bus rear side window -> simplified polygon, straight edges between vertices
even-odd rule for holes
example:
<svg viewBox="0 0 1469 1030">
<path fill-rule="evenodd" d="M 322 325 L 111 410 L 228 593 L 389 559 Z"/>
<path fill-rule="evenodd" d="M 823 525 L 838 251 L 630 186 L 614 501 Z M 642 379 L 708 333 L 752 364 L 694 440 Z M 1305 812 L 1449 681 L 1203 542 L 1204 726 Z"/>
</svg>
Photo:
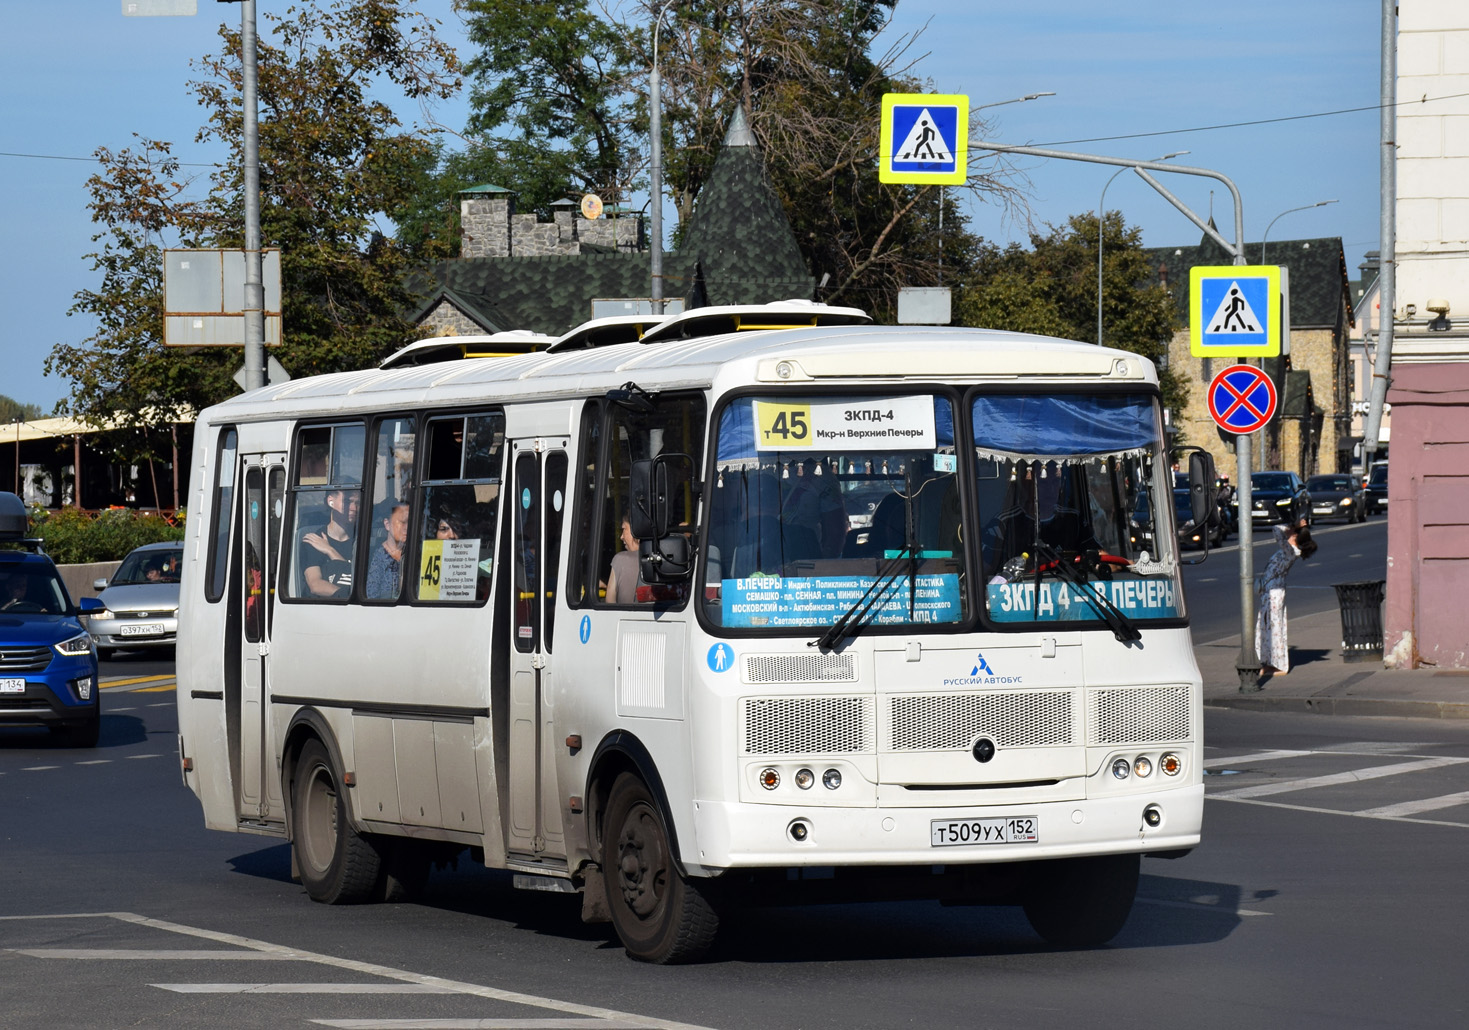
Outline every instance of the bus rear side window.
<svg viewBox="0 0 1469 1030">
<path fill-rule="evenodd" d="M 417 601 L 435 603 L 482 603 L 488 596 L 492 571 L 504 451 L 504 416 L 498 412 L 434 417 L 426 422 L 424 435 L 427 449 L 423 462 L 425 472 L 417 538 L 419 550 L 415 589 L 410 593 Z"/>
<path fill-rule="evenodd" d="M 235 429 L 229 428 L 221 432 L 218 445 L 209 548 L 206 576 L 206 600 L 216 603 L 223 596 L 227 582 L 229 536 L 237 467 L 237 434 Z"/>
</svg>

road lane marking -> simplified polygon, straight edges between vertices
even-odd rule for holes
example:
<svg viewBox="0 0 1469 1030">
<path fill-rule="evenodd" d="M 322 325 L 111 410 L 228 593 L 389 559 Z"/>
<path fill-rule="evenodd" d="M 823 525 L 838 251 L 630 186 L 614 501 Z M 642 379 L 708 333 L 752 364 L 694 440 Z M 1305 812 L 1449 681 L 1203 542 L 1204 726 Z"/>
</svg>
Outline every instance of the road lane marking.
<svg viewBox="0 0 1469 1030">
<path fill-rule="evenodd" d="M 20 771 L 44 771 L 57 769 L 61 767 L 55 765 L 41 765 L 43 766 L 27 767 L 20 768 Z"/>
<path fill-rule="evenodd" d="M 1469 804 L 1469 790 L 1456 793 L 1357 811 L 1351 814 L 1368 817 L 1379 818 L 1410 816 L 1423 812 L 1432 811 Z"/>
<path fill-rule="evenodd" d="M 1223 758 L 1207 759 L 1204 763 L 1204 768 L 1230 767 L 1241 764 L 1261 762 L 1286 758 L 1301 757 L 1313 753 L 1309 751 L 1291 750 L 1272 750 Z"/>
<path fill-rule="evenodd" d="M 1231 915 L 1247 917 L 1269 916 L 1273 913 L 1247 909 L 1231 909 L 1221 905 L 1198 902 L 1136 897 L 1136 903 L 1178 908 L 1196 911 L 1200 910 L 1212 912 L 1224 915 Z"/>
<path fill-rule="evenodd" d="M 1218 798 L 1212 795 L 1205 795 L 1209 800 L 1223 800 L 1241 804 L 1275 808 L 1317 814 L 1378 819 L 1384 821 L 1392 821 L 1425 825 L 1450 827 L 1469 829 L 1469 822 L 1461 822 L 1398 816 L 1365 815 L 1359 812 L 1262 800 L 1250 798 Z"/>
<path fill-rule="evenodd" d="M 453 994 L 451 989 L 439 986 L 405 983 L 156 983 L 149 986 L 173 992 L 187 994 Z"/>
<path fill-rule="evenodd" d="M 141 693 L 164 692 L 172 692 L 176 690 L 176 683 L 170 683 L 160 686 L 139 688 L 132 692 Z"/>
<path fill-rule="evenodd" d="M 82 766 L 105 764 L 110 764 L 112 760 L 108 759 L 95 759 L 93 760 L 83 761 L 75 764 Z"/>
<path fill-rule="evenodd" d="M 188 949 L 90 949 L 42 948 L 38 949 L 7 949 L 13 952 L 35 958 L 48 959 L 97 960 L 142 960 L 165 961 L 183 960 L 230 961 L 282 961 L 282 956 L 255 951 Z"/>
<path fill-rule="evenodd" d="M 134 685 L 142 683 L 155 683 L 175 679 L 175 676 L 163 675 L 153 675 L 148 676 L 109 680 L 102 680 L 101 689 L 109 689 L 117 687 Z"/>
<path fill-rule="evenodd" d="M 585 1019 L 518 1019 L 490 1018 L 450 1019 L 437 1018 L 433 1019 L 315 1019 L 310 1021 L 316 1024 L 348 1030 L 642 1030 L 661 1024 L 646 1022 L 633 1022 L 595 1018 Z"/>
<path fill-rule="evenodd" d="M 1261 784 L 1218 793 L 1211 796 L 1224 800 L 1244 800 L 1277 794 L 1364 781 L 1405 774 L 1469 762 L 1469 758 L 1440 757 L 1420 759 L 1416 761 L 1293 780 Z"/>
<path fill-rule="evenodd" d="M 249 956 L 264 960 L 311 962 L 360 974 L 408 983 L 443 987 L 456 994 L 501 1001 L 560 1012 L 575 1016 L 590 1017 L 589 1021 L 542 1021 L 537 1024 L 522 1020 L 506 1026 L 558 1028 L 593 1026 L 608 1030 L 626 1027 L 638 1030 L 710 1030 L 693 1024 L 627 1013 L 598 1006 L 587 1005 L 423 974 L 369 962 L 307 951 L 233 934 L 185 925 L 126 912 L 97 912 L 23 916 L 0 916 L 0 921 L 23 919 L 112 919 L 139 926 L 234 946 L 246 951 L 203 951 L 186 955 L 206 959 L 227 959 L 232 956 Z M 81 951 L 83 949 L 51 949 L 45 957 L 57 957 L 61 950 Z M 137 952 L 123 957 L 143 957 L 161 954 Z"/>
</svg>

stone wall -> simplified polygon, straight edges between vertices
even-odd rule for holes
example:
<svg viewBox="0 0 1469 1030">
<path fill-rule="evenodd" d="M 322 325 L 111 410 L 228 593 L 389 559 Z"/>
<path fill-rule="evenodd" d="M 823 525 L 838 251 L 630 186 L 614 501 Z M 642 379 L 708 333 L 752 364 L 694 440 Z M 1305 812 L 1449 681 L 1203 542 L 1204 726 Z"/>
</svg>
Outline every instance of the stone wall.
<svg viewBox="0 0 1469 1030">
<path fill-rule="evenodd" d="M 456 307 L 442 298 L 418 324 L 431 328 L 433 336 L 449 336 L 481 335 L 485 333 L 485 329 L 472 320 Z"/>
<path fill-rule="evenodd" d="M 534 214 L 516 214 L 512 196 L 468 194 L 461 197 L 461 258 L 572 256 L 583 254 L 583 245 L 613 248 L 623 252 L 639 252 L 645 244 L 641 216 L 590 220 L 575 216 L 570 210 L 557 210 L 552 222 L 540 222 Z"/>
</svg>

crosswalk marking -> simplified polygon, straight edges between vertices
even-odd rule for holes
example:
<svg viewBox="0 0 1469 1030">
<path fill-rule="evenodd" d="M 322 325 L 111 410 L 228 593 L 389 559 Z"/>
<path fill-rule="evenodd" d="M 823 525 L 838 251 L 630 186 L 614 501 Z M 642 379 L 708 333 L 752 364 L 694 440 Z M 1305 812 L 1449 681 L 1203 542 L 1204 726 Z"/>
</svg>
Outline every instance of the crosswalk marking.
<svg viewBox="0 0 1469 1030">
<path fill-rule="evenodd" d="M 598 1019 L 523 1019 L 487 1018 L 453 1019 L 320 1019 L 310 1020 L 315 1024 L 347 1030 L 643 1030 L 655 1024 Z"/>
<path fill-rule="evenodd" d="M 1294 780 L 1266 783 L 1213 794 L 1213 798 L 1227 800 L 1243 800 L 1290 792 L 1363 781 L 1404 774 L 1469 762 L 1469 758 L 1440 757 L 1422 759 L 1414 761 Z"/>
<path fill-rule="evenodd" d="M 1298 750 L 1272 750 L 1223 758 L 1207 759 L 1204 763 L 1205 769 L 1242 765 L 1287 758 L 1300 757 L 1311 754 L 1313 752 Z"/>
<path fill-rule="evenodd" d="M 285 982 L 281 983 L 157 983 L 150 986 L 172 992 L 186 994 L 454 994 L 450 988 L 433 985 L 404 983 L 308 983 Z"/>
<path fill-rule="evenodd" d="M 1469 805 L 1469 790 L 1456 793 L 1357 811 L 1354 815 L 1382 818 L 1404 817 L 1461 805 Z"/>
<path fill-rule="evenodd" d="M 500 1027 L 504 1030 L 542 1030 L 597 1027 L 601 1030 L 708 1030 L 691 1024 L 636 1014 L 429 975 L 370 962 L 308 951 L 229 933 L 200 928 L 126 912 L 99 912 L 17 917 L 0 916 L 0 921 L 11 919 L 111 919 L 138 926 L 231 946 L 229 950 L 169 951 L 122 949 L 7 949 L 12 952 L 46 958 L 178 958 L 207 960 L 250 959 L 269 961 L 304 962 L 405 983 L 439 987 L 458 995 L 522 1005 L 567 1014 L 550 1020 L 477 1021 L 466 1025 L 477 1027 Z M 360 1027 L 388 1025 L 378 1021 L 343 1023 L 325 1021 L 321 1025 Z M 431 1021 L 416 1020 L 394 1024 L 395 1030 L 436 1025 Z"/>
</svg>

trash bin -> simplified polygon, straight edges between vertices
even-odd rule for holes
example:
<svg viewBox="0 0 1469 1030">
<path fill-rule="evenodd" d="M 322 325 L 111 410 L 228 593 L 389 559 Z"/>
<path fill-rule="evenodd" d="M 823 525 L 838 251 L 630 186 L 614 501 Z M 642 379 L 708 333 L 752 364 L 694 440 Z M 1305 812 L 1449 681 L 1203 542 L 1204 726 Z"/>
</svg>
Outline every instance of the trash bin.
<svg viewBox="0 0 1469 1030">
<path fill-rule="evenodd" d="M 1342 626 L 1342 651 L 1344 660 L 1349 662 L 1381 658 L 1384 644 L 1381 616 L 1381 605 L 1384 596 L 1385 580 L 1334 584 L 1340 605 Z"/>
</svg>

